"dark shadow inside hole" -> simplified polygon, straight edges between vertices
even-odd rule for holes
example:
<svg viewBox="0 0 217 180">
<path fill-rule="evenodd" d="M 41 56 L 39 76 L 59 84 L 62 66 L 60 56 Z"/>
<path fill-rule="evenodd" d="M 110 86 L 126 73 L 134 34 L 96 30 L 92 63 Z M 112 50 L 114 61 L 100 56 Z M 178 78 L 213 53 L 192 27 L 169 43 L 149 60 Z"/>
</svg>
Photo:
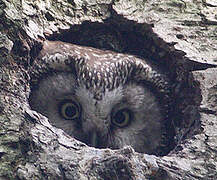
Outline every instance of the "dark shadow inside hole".
<svg viewBox="0 0 217 180">
<path fill-rule="evenodd" d="M 102 23 L 95 22 L 93 23 L 88 22 L 84 22 L 80 25 L 75 25 L 71 27 L 71 29 L 61 32 L 61 34 L 54 34 L 46 38 L 49 40 L 57 40 L 79 45 L 92 47 L 105 50 L 109 50 L 117 52 L 135 55 L 142 58 L 146 58 L 150 59 L 154 63 L 160 64 L 164 68 L 169 68 L 170 64 L 173 60 L 174 56 L 180 56 L 179 53 L 170 55 L 169 48 L 172 45 L 166 43 L 154 33 L 152 29 L 152 25 L 146 24 L 137 24 L 133 21 L 126 20 L 120 16 L 119 19 L 109 19 Z M 169 72 L 172 73 L 173 69 Z"/>
</svg>

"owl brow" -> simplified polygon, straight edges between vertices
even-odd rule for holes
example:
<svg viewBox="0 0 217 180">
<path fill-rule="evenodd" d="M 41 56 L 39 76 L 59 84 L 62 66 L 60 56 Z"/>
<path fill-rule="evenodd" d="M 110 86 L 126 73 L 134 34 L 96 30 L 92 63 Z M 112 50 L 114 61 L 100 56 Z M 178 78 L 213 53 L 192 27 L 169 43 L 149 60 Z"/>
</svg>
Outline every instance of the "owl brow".
<svg viewBox="0 0 217 180">
<path fill-rule="evenodd" d="M 78 100 L 74 97 L 71 97 L 76 94 L 74 93 L 66 93 L 62 95 L 60 95 L 62 96 L 55 99 L 59 101 L 69 99 L 71 99 L 69 100 L 73 99 L 77 101 Z"/>
</svg>

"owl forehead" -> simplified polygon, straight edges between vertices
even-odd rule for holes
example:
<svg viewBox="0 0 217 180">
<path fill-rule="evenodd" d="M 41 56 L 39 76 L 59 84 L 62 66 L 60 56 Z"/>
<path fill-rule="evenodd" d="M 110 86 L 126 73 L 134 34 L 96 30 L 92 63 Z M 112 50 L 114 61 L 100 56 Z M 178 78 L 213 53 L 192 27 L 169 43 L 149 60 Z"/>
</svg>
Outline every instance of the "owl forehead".
<svg viewBox="0 0 217 180">
<path fill-rule="evenodd" d="M 112 72 L 116 69 L 121 69 L 124 67 L 130 67 L 131 65 L 130 61 L 132 61 L 132 62 L 136 60 L 135 57 L 131 55 L 129 55 L 117 53 L 110 51 L 102 50 L 89 47 L 74 46 L 73 50 L 71 51 L 78 57 L 77 60 L 77 61 L 79 61 L 74 63 L 79 63 L 80 60 L 78 59 L 83 59 L 85 62 L 85 66 L 90 69 L 88 70 L 93 70 L 107 73 L 108 72 Z M 139 60 L 139 59 L 137 60 L 138 62 Z"/>
<path fill-rule="evenodd" d="M 125 84 L 129 78 L 133 70 L 133 69 L 130 63 L 129 64 L 125 63 L 120 63 L 116 62 L 116 63 L 106 61 L 102 62 L 98 61 L 97 62 L 89 63 L 88 62 L 82 65 L 80 65 L 75 68 L 76 70 L 76 75 L 78 79 L 79 82 L 81 82 L 86 85 L 86 88 L 93 88 L 94 90 L 99 89 L 104 89 L 103 92 L 106 89 L 111 90 L 115 88 L 119 87 L 120 84 Z"/>
<path fill-rule="evenodd" d="M 74 74 L 78 82 L 85 85 L 87 89 L 100 90 L 101 92 L 105 92 L 105 90 L 112 90 L 124 84 L 130 80 L 135 81 L 139 81 L 144 78 L 147 81 L 154 82 L 155 79 L 154 76 L 162 77 L 159 75 L 157 75 L 150 65 L 146 61 L 131 55 L 118 53 L 110 51 L 102 50 L 89 47 L 75 45 L 66 43 L 58 42 L 54 42 L 46 41 L 40 54 L 35 62 L 34 68 L 39 69 L 35 71 L 33 69 L 33 79 L 36 79 L 36 83 L 42 74 L 48 71 L 55 71 L 70 72 Z"/>
<path fill-rule="evenodd" d="M 142 60 L 131 55 L 118 53 L 106 50 L 102 50 L 89 47 L 75 45 L 66 43 L 58 42 L 52 42 L 46 41 L 40 54 L 37 59 L 38 59 L 39 63 L 35 63 L 41 66 L 43 64 L 47 67 L 53 70 L 68 71 L 74 66 L 79 76 L 83 71 L 83 74 L 90 73 L 88 74 L 93 74 L 99 77 L 100 76 L 105 77 L 114 75 L 116 76 L 121 75 L 121 77 L 125 76 L 125 77 L 129 75 L 133 69 L 140 69 L 144 68 L 144 64 L 148 68 Z"/>
<path fill-rule="evenodd" d="M 95 67 L 105 65 L 110 65 L 120 60 L 122 61 L 132 59 L 136 58 L 135 57 L 131 55 L 129 55 L 113 52 L 114 51 L 96 49 L 91 47 L 80 46 L 76 45 L 68 45 L 68 47 L 71 47 L 71 53 L 84 58 L 89 66 L 93 66 Z M 67 46 L 67 44 L 64 45 Z"/>
<path fill-rule="evenodd" d="M 77 61 L 75 57 L 74 56 L 71 64 L 74 64 L 76 76 L 78 77 L 78 80 L 82 81 L 86 86 L 87 88 L 92 87 L 95 89 L 101 87 L 108 89 L 112 89 L 116 88 L 121 84 L 125 84 L 129 77 L 132 77 L 132 73 L 134 69 L 135 68 L 134 63 L 135 60 L 133 56 L 127 56 L 122 54 L 110 52 L 111 51 L 103 51 L 95 49 L 90 48 L 86 49 L 86 48 L 81 52 L 75 49 L 74 52 L 78 57 Z M 73 61 L 75 59 L 76 61 Z"/>
<path fill-rule="evenodd" d="M 42 72 L 36 73 L 39 71 L 32 71 L 35 78 L 37 83 L 40 78 L 44 73 L 49 72 L 57 71 L 58 72 L 70 72 L 74 74 L 79 85 L 86 85 L 86 88 L 95 93 L 95 97 L 99 99 L 106 90 L 112 90 L 126 83 L 129 79 L 129 78 L 133 79 L 132 72 L 142 64 L 136 57 L 129 55 L 122 54 L 109 51 L 105 51 L 89 47 L 85 47 L 81 46 L 62 43 L 60 43 L 60 47 L 51 47 L 54 45 L 45 46 L 40 55 L 35 62 L 35 66 L 33 68 L 37 69 Z"/>
</svg>

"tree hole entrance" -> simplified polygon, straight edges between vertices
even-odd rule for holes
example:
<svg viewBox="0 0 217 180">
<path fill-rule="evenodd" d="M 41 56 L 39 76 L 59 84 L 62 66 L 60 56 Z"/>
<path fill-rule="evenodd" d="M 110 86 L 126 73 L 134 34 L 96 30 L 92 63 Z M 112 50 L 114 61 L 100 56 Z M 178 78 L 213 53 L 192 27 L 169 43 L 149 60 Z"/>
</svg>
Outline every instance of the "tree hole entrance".
<svg viewBox="0 0 217 180">
<path fill-rule="evenodd" d="M 189 138 L 200 130 L 200 125 L 198 109 L 201 100 L 200 93 L 201 95 L 197 82 L 192 77 L 189 69 L 185 69 L 185 53 L 175 49 L 173 43 L 167 43 L 153 32 L 153 24 L 138 24 L 132 21 L 127 20 L 120 17 L 109 19 L 102 23 L 96 23 L 84 22 L 80 25 L 73 25 L 70 30 L 65 30 L 59 34 L 54 34 L 46 39 L 53 41 L 61 41 L 77 45 L 93 47 L 99 49 L 108 50 L 120 53 L 134 55 L 143 59 L 147 59 L 158 66 L 158 67 L 164 71 L 169 78 L 172 85 L 171 96 L 173 99 L 172 110 L 169 112 L 170 120 L 167 124 L 169 129 L 167 138 L 170 138 L 170 144 L 163 152 L 155 154 L 161 156 L 166 155 L 172 151 L 180 150 L 180 144 L 184 139 Z"/>
</svg>

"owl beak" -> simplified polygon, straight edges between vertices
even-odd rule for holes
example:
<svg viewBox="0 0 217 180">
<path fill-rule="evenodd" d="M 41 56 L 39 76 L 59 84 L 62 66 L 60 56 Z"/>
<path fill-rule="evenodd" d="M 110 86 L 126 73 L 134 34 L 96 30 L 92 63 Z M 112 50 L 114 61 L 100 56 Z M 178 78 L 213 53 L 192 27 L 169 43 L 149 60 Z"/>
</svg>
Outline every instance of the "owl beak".
<svg viewBox="0 0 217 180">
<path fill-rule="evenodd" d="M 90 145 L 94 147 L 97 147 L 98 145 L 98 139 L 97 141 L 98 137 L 97 132 L 92 132 L 90 135 Z"/>
<path fill-rule="evenodd" d="M 86 126 L 88 130 L 88 132 L 86 129 L 86 138 L 85 142 L 90 146 L 98 148 L 104 147 L 106 146 L 107 138 L 106 134 L 107 132 L 105 128 L 103 129 L 99 127 L 99 123 L 98 126 L 96 124 L 92 123 L 91 125 Z"/>
<path fill-rule="evenodd" d="M 89 139 L 88 141 L 88 145 L 93 147 L 100 148 L 105 146 L 104 144 L 106 141 L 104 138 L 102 142 L 102 138 L 104 137 L 101 136 L 99 132 L 95 131 L 94 131 L 90 133 L 88 139 Z"/>
</svg>

